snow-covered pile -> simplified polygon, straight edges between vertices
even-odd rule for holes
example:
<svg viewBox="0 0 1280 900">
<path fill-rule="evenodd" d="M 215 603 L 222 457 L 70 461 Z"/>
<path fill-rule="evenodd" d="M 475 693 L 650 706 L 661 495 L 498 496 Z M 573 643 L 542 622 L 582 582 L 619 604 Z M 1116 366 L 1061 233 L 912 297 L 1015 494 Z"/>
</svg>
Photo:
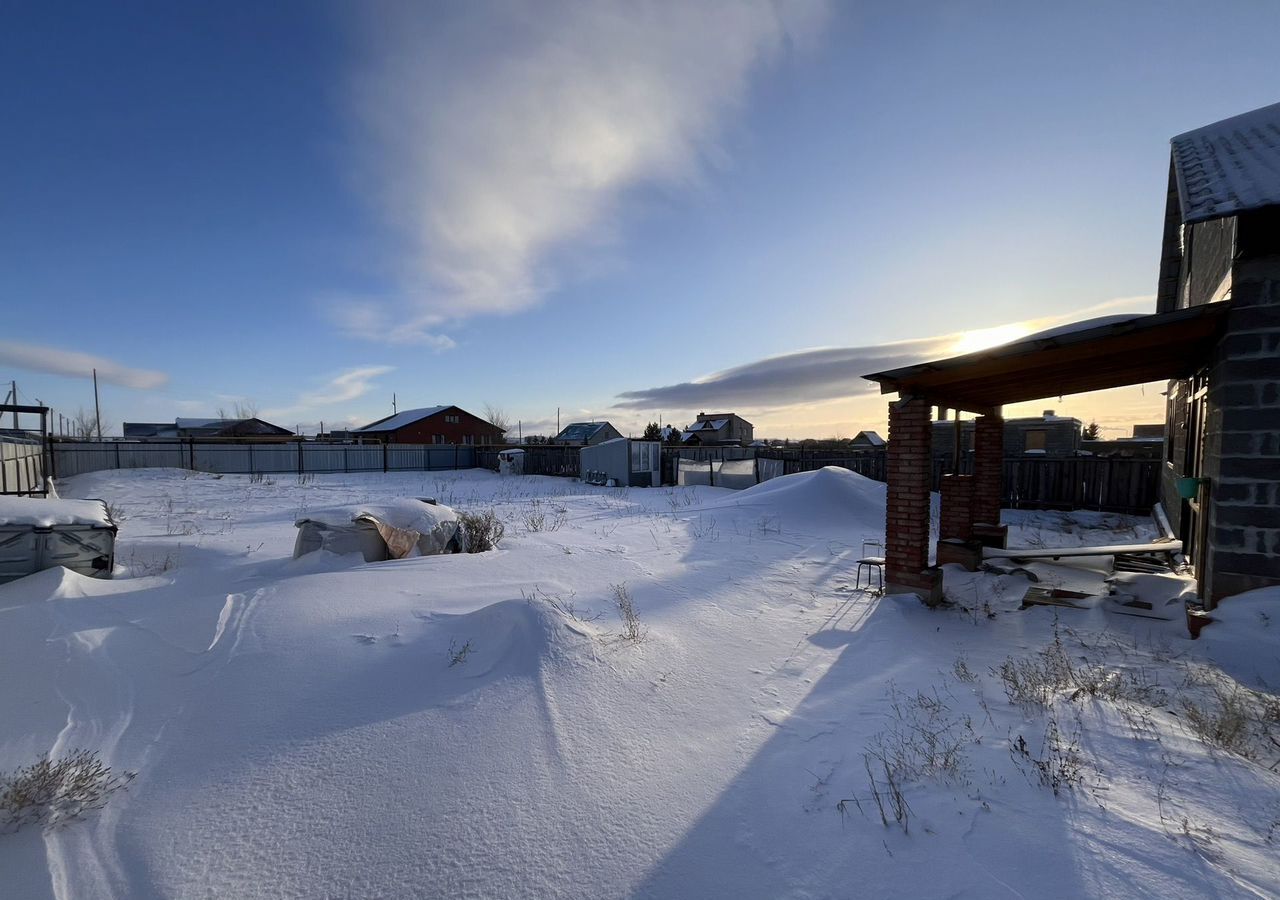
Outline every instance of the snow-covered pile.
<svg viewBox="0 0 1280 900">
<path fill-rule="evenodd" d="M 381 502 L 346 505 L 309 511 L 294 522 L 299 531 L 294 553 L 295 557 L 320 549 L 338 553 L 363 551 L 366 560 L 438 554 L 462 549 L 457 513 L 447 506 L 412 498 L 398 498 Z M 382 545 L 376 555 L 371 555 L 367 546 L 362 546 L 360 530 L 375 530 Z"/>
<path fill-rule="evenodd" d="M 838 470 L 790 476 L 741 493 L 718 488 L 610 489 L 543 477 L 502 478 L 486 472 L 330 476 L 266 481 L 139 469 L 80 476 L 63 486 L 66 495 L 107 497 L 121 514 L 117 580 L 104 582 L 52 570 L 0 587 L 0 771 L 82 747 L 138 777 L 100 812 L 58 831 L 0 834 L 0 895 L 18 897 L 700 897 L 1277 896 L 1280 786 L 1260 727 L 1227 749 L 1202 738 L 1233 682 L 1213 662 L 1233 653 L 1231 616 L 1212 625 L 1222 642 L 1193 643 L 1172 623 L 1089 610 L 1019 609 L 1027 578 L 945 570 L 949 610 L 854 590 L 852 569 L 863 535 L 883 532 L 883 487 Z M 466 511 L 494 510 L 507 529 L 495 553 L 425 556 L 375 564 L 321 553 L 291 560 L 294 523 L 314 510 L 371 506 L 420 495 Z M 1138 519 L 1009 513 L 1022 538 L 1070 528 L 1090 543 L 1114 543 L 1145 527 Z M 1084 566 L 1032 564 L 1042 582 L 1100 594 L 1106 573 Z M 1023 680 L 1020 696 L 1010 694 L 1009 671 Z"/>
<path fill-rule="evenodd" d="M 856 530 L 883 532 L 886 485 L 842 468 L 829 466 L 818 470 L 778 477 L 741 491 L 703 503 L 702 509 L 739 509 L 759 514 L 777 517 L 789 527 L 810 531 L 814 529 L 844 531 L 853 526 Z"/>
</svg>

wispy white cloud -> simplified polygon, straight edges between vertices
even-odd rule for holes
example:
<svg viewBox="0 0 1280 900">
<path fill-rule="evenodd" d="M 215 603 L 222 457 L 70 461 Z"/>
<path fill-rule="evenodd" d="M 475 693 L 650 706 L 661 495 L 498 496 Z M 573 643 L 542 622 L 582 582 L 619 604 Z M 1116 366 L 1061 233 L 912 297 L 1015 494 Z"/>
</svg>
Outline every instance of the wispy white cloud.
<svg viewBox="0 0 1280 900">
<path fill-rule="evenodd" d="M 169 376 L 162 372 L 131 367 L 104 357 L 59 348 L 0 340 L 0 364 L 30 371 L 76 378 L 90 378 L 96 368 L 99 381 L 128 388 L 143 390 L 160 388 L 168 382 Z"/>
<path fill-rule="evenodd" d="M 367 394 L 375 385 L 376 379 L 394 370 L 392 366 L 363 366 L 346 370 L 332 377 L 317 389 L 303 393 L 290 405 L 263 410 L 262 415 L 267 418 L 277 417 L 292 418 L 312 414 L 319 410 L 353 401 Z"/>
<path fill-rule="evenodd" d="M 362 6 L 361 51 L 347 97 L 359 139 L 361 183 L 403 239 L 403 295 L 393 302 L 376 299 L 341 309 L 338 323 L 356 336 L 405 340 L 421 334 L 428 343 L 441 343 L 441 327 L 469 315 L 518 311 L 536 303 L 561 276 L 552 259 L 561 251 L 607 241 L 620 194 L 638 184 L 695 184 L 707 160 L 724 155 L 715 142 L 729 114 L 744 102 L 752 73 L 797 41 L 813 36 L 826 13 L 820 0 L 714 0 L 674 3 L 663 0 L 484 0 L 445 8 L 420 3 Z"/>
</svg>

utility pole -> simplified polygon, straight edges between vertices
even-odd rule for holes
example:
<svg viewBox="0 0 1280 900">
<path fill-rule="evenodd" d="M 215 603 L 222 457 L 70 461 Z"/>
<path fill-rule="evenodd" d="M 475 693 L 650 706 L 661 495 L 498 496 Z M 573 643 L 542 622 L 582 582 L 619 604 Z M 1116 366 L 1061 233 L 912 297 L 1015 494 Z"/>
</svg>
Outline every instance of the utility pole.
<svg viewBox="0 0 1280 900">
<path fill-rule="evenodd" d="M 393 415 L 398 413 L 396 395 L 393 391 Z"/>
<path fill-rule="evenodd" d="M 557 435 L 560 431 L 560 409 L 558 406 L 557 411 L 557 425 L 556 423 Z"/>
<path fill-rule="evenodd" d="M 95 400 L 95 422 L 98 441 L 102 441 L 102 436 L 100 414 L 100 407 L 98 385 L 96 374 L 96 368 L 92 369 Z"/>
<path fill-rule="evenodd" d="M 11 381 L 11 400 L 10 402 L 16 406 L 18 398 L 16 388 L 16 380 Z M 12 414 L 14 431 L 18 429 L 18 414 L 15 409 Z"/>
</svg>

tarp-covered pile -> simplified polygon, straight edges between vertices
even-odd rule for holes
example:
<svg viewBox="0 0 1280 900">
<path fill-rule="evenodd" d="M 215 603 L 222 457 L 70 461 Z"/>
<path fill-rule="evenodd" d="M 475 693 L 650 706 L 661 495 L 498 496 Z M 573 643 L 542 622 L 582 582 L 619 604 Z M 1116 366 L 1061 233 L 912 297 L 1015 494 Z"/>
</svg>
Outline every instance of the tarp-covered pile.
<svg viewBox="0 0 1280 900">
<path fill-rule="evenodd" d="M 293 558 L 321 549 L 340 554 L 359 552 L 368 562 L 465 551 L 465 536 L 459 525 L 457 514 L 451 508 L 421 499 L 406 498 L 384 502 L 336 507 L 309 512 L 295 521 L 298 530 Z"/>
</svg>

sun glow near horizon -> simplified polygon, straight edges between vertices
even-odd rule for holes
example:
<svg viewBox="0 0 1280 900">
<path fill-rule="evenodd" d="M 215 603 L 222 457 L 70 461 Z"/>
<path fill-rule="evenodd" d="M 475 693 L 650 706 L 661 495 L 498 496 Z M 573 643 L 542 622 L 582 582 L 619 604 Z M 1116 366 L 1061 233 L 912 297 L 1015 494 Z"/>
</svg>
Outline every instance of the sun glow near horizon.
<svg viewBox="0 0 1280 900">
<path fill-rule="evenodd" d="M 1013 323 L 988 328 L 969 330 L 959 334 L 950 349 L 957 355 L 963 355 L 1014 341 L 1032 334 L 1033 330 L 1026 323 Z"/>
</svg>

